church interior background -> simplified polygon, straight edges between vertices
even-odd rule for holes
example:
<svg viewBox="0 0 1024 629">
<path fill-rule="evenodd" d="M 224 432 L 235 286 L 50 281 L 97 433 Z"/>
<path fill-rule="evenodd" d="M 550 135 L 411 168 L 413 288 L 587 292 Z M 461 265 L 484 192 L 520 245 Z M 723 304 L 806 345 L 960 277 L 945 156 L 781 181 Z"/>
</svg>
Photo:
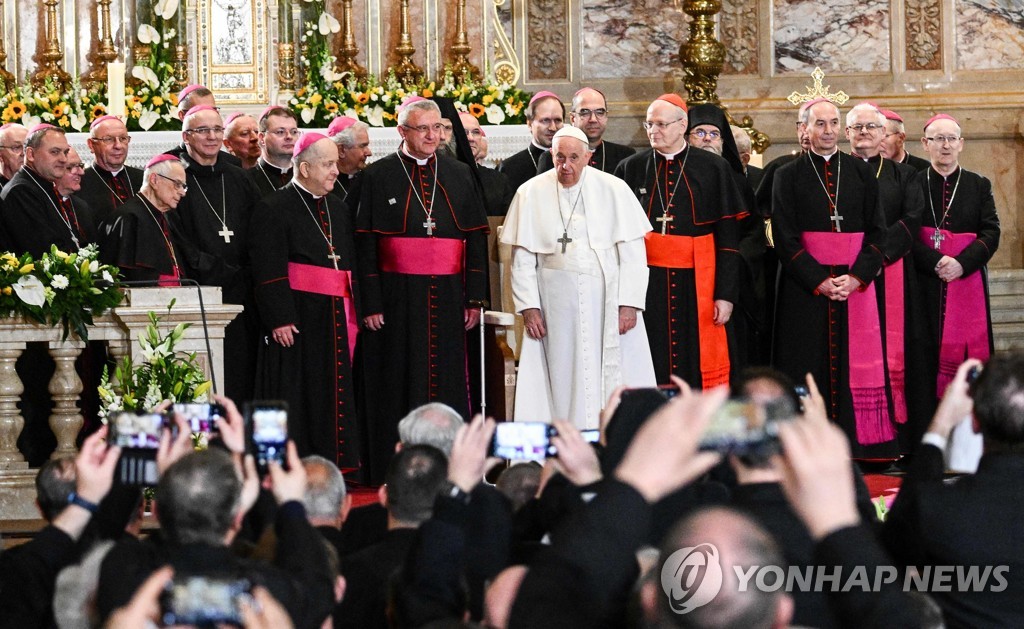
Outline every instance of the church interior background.
<svg viewBox="0 0 1024 629">
<path fill-rule="evenodd" d="M 188 80 L 211 86 L 220 101 L 255 112 L 271 101 L 287 101 L 302 85 L 302 37 L 311 7 L 330 14 L 328 49 L 342 63 L 376 75 L 409 62 L 428 77 L 437 77 L 461 55 L 481 73 L 512 80 L 525 91 L 552 90 L 567 102 L 580 86 L 595 86 L 608 96 L 610 117 L 607 139 L 639 147 L 647 143 L 640 125 L 648 102 L 667 90 L 686 93 L 680 49 L 688 40 L 699 43 L 690 56 L 705 63 L 720 54 L 723 68 L 713 91 L 737 121 L 748 115 L 757 131 L 771 139 L 764 161 L 795 149 L 795 107 L 786 97 L 795 91 L 805 91 L 815 66 L 825 72 L 824 84 L 850 96 L 849 104 L 868 100 L 900 113 L 906 121 L 909 151 L 919 155 L 922 123 L 937 111 L 959 118 L 966 141 L 961 163 L 992 180 L 1003 231 L 1001 245 L 991 264 L 994 321 L 998 347 L 1024 346 L 1024 317 L 1018 306 L 1024 287 L 1024 250 L 1021 235 L 1024 176 L 1021 97 L 1024 93 L 1024 2 L 994 0 L 427 0 L 182 0 L 168 24 L 175 36 L 163 43 L 168 58 Z M 66 71 L 70 76 L 105 81 L 106 62 L 125 61 L 130 82 L 132 66 L 140 57 L 138 29 L 175 0 L 0 0 L 3 19 L 0 64 L 19 79 L 39 72 Z M 715 38 L 724 44 L 718 53 L 707 45 Z"/>
</svg>

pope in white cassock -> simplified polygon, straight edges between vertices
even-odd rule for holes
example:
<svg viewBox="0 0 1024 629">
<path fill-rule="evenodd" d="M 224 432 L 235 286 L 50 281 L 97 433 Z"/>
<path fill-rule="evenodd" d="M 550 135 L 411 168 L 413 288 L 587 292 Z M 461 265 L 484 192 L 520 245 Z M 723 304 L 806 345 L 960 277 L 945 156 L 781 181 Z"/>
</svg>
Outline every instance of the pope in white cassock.
<svg viewBox="0 0 1024 629">
<path fill-rule="evenodd" d="M 633 193 L 622 180 L 588 166 L 591 154 L 586 135 L 578 128 L 566 126 L 555 134 L 551 151 L 555 168 L 530 179 L 519 188 L 504 222 L 501 243 L 513 246 L 511 274 L 515 309 L 524 316 L 526 333 L 520 357 L 514 417 L 518 421 L 546 421 L 568 419 L 582 429 L 598 427 L 600 410 L 614 388 L 622 384 L 632 387 L 657 386 L 642 314 L 648 281 L 644 236 L 652 227 Z"/>
</svg>

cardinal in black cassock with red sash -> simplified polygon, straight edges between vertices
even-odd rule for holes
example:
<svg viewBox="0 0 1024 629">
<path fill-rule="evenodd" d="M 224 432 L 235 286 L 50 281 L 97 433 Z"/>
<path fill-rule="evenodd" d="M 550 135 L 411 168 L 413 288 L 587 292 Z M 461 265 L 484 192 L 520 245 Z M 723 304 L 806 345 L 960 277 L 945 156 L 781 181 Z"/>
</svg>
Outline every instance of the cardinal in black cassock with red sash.
<svg viewBox="0 0 1024 629">
<path fill-rule="evenodd" d="M 725 326 L 738 299 L 741 258 L 738 251 L 740 235 L 737 219 L 746 214 L 729 163 L 715 154 L 688 146 L 685 139 L 687 121 L 685 103 L 676 94 L 667 94 L 654 101 L 647 111 L 648 134 L 652 147 L 622 161 L 614 174 L 627 182 L 636 195 L 655 229 L 646 236 L 648 265 L 651 270 L 644 316 L 658 383 L 667 384 L 672 373 L 699 389 L 729 383 L 731 368 L 729 339 Z"/>
<path fill-rule="evenodd" d="M 800 383 L 811 372 L 824 396 L 828 416 L 846 431 L 855 457 L 887 457 L 899 455 L 890 413 L 881 327 L 873 281 L 881 267 L 886 225 L 874 172 L 864 161 L 838 151 L 837 144 L 841 131 L 838 108 L 823 98 L 809 104 L 808 132 L 812 150 L 778 169 L 773 186 L 772 220 L 775 246 L 782 268 L 778 286 L 773 351 L 774 366 Z"/>
<path fill-rule="evenodd" d="M 259 351 L 256 394 L 259 398 L 284 399 L 289 405 L 289 435 L 295 442 L 301 455 L 318 454 L 336 463 L 348 477 L 361 474 L 362 446 L 356 415 L 352 363 L 358 329 L 352 278 L 355 262 L 351 213 L 343 201 L 331 193 L 337 174 L 337 146 L 327 137 L 318 133 L 305 133 L 295 145 L 295 180 L 257 203 L 250 228 L 250 251 L 256 299 L 264 335 Z"/>
<path fill-rule="evenodd" d="M 480 305 L 486 301 L 486 245 L 487 219 L 468 166 L 436 154 L 440 133 L 440 113 L 435 103 L 421 100 L 404 104 L 399 116 L 399 130 L 404 142 L 399 151 L 370 165 L 364 172 L 356 236 L 364 324 L 369 328 L 360 337 L 366 392 L 365 407 L 371 481 L 381 481 L 397 440 L 397 422 L 410 410 L 428 402 L 444 402 L 466 417 L 470 411 L 465 331 L 477 325 Z"/>
</svg>

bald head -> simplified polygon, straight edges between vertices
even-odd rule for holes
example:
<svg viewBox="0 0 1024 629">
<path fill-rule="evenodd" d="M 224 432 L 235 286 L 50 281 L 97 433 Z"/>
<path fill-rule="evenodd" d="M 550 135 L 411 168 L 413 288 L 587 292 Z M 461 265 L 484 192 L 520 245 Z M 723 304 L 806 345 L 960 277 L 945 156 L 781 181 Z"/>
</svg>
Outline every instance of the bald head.
<svg viewBox="0 0 1024 629">
<path fill-rule="evenodd" d="M 24 161 L 24 146 L 28 130 L 20 124 L 13 123 L 0 130 L 0 174 L 9 179 L 22 165 Z"/>
<path fill-rule="evenodd" d="M 607 127 L 608 118 L 606 98 L 601 92 L 593 88 L 586 87 L 581 89 L 574 95 L 569 116 L 572 125 L 584 131 L 591 146 L 595 148 L 602 140 L 603 135 Z"/>
</svg>

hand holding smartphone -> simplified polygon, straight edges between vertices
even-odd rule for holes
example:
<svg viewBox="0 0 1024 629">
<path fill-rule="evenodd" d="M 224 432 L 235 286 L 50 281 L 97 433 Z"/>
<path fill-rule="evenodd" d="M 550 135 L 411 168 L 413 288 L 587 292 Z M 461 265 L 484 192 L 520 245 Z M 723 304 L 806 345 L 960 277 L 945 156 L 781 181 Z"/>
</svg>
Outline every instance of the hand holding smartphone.
<svg viewBox="0 0 1024 629">
<path fill-rule="evenodd" d="M 286 446 L 288 438 L 287 420 L 288 416 L 287 404 L 282 401 L 257 401 L 248 404 L 247 415 L 249 421 L 252 449 L 260 475 L 267 475 L 270 461 L 275 461 L 287 470 Z"/>
</svg>

